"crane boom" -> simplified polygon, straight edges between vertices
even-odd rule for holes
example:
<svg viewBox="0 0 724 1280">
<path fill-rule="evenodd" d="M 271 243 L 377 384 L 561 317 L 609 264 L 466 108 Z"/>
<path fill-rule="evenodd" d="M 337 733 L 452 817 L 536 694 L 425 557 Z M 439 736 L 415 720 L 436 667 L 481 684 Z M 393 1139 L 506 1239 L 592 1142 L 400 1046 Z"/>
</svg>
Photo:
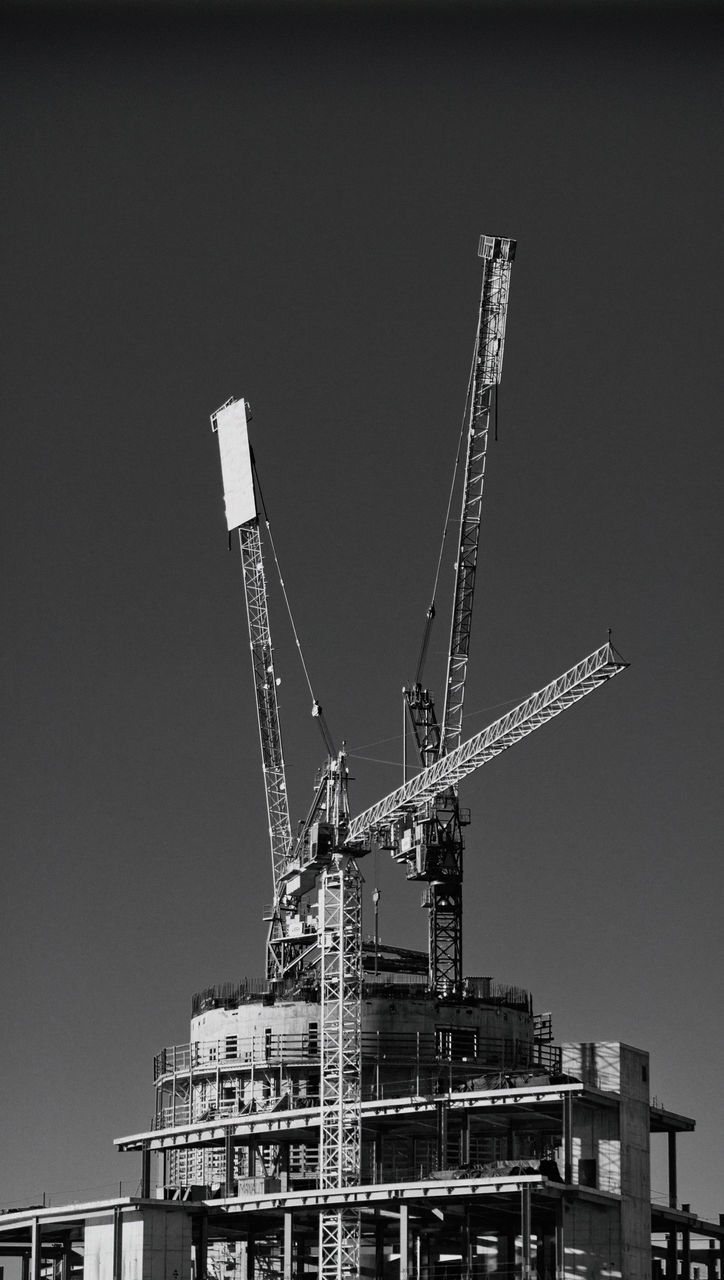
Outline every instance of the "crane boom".
<svg viewBox="0 0 724 1280">
<path fill-rule="evenodd" d="M 274 902 L 270 930 L 270 939 L 284 929 L 284 918 L 279 909 L 280 898 L 283 894 L 282 872 L 290 850 L 292 841 L 275 673 L 258 514 L 254 492 L 252 464 L 248 435 L 247 408 L 244 400 L 231 398 L 210 417 L 219 444 L 228 531 L 238 530 L 244 584 L 269 830 L 274 890 Z M 273 952 L 269 949 L 269 967 L 273 968 Z"/>
<path fill-rule="evenodd" d="M 456 785 L 463 778 L 551 719 L 623 670 L 629 665 L 619 657 L 609 642 L 530 697 L 516 708 L 461 745 L 452 753 L 424 769 L 411 780 L 353 819 L 349 825 L 346 844 L 351 844 L 402 818 L 412 809 L 419 809 L 425 802 L 432 801 L 448 787 Z"/>
<path fill-rule="evenodd" d="M 266 587 L 259 527 L 256 523 L 239 528 L 239 541 L 243 572 L 257 713 L 269 828 L 275 895 L 279 887 L 281 875 L 292 841 L 275 674 L 268 613 Z"/>
<path fill-rule="evenodd" d="M 467 438 L 461 512 L 442 720 L 438 723 L 432 693 L 421 683 L 435 609 L 434 593 L 428 612 L 415 683 L 411 688 L 403 690 L 419 756 L 424 770 L 460 745 L 473 607 L 489 429 L 497 414 L 497 388 L 501 377 L 511 269 L 516 249 L 516 240 L 482 235 L 477 252 L 484 262 L 473 360 L 466 401 Z M 443 995 L 462 989 L 462 927 L 463 827 L 468 819 L 460 808 L 455 784 L 449 784 L 419 808 L 414 819 L 415 841 L 408 826 L 399 859 L 408 863 L 408 877 L 426 881 L 430 888 L 423 902 L 429 913 L 429 978 L 431 988 Z"/>
<path fill-rule="evenodd" d="M 517 241 L 481 235 L 479 249 L 484 264 L 469 403 L 468 440 L 456 573 L 440 751 L 444 756 L 460 744 L 470 638 L 490 417 L 496 406 L 496 389 L 501 377 L 511 269 Z"/>
</svg>

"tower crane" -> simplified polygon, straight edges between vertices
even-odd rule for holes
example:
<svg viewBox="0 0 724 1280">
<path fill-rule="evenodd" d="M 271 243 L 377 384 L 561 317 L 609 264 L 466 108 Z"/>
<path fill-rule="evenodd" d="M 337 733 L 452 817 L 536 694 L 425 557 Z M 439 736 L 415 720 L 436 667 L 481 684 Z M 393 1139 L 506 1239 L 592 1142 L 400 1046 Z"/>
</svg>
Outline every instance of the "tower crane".
<svg viewBox="0 0 724 1280">
<path fill-rule="evenodd" d="M 245 400 L 230 398 L 210 418 L 219 443 L 228 532 L 238 530 L 243 574 L 270 838 L 274 893 L 267 943 L 267 977 L 276 982 L 293 976 L 302 981 L 307 970 L 317 969 L 321 991 L 320 1152 L 320 1187 L 331 1189 L 359 1184 L 361 1161 L 361 1095 L 362 881 L 355 857 L 366 851 L 364 838 L 357 838 L 354 851 L 344 847 L 349 824 L 348 771 L 344 749 L 336 755 L 319 703 L 314 699 L 312 714 L 319 720 L 328 755 L 315 790 L 314 801 L 293 846 L 291 832 L 268 605 Z M 359 1211 L 342 1206 L 319 1214 L 320 1280 L 351 1280 L 359 1274 Z"/>
<path fill-rule="evenodd" d="M 436 604 L 430 606 L 414 685 L 404 692 L 421 765 L 419 773 L 356 817 L 350 817 L 347 758 L 344 747 L 337 753 L 316 698 L 312 710 L 320 723 L 327 753 L 308 813 L 294 838 L 291 831 L 277 693 L 252 457 L 248 436 L 248 406 L 243 399 L 229 399 L 210 418 L 219 442 L 228 532 L 238 531 L 246 602 L 269 829 L 274 897 L 268 917 L 267 977 L 273 984 L 316 985 L 321 989 L 320 1188 L 342 1189 L 360 1182 L 362 937 L 361 878 L 357 861 L 375 842 L 408 866 L 408 878 L 429 882 L 430 988 L 442 999 L 455 998 L 462 989 L 462 828 L 468 820 L 458 801 L 458 782 L 621 672 L 627 665 L 608 642 L 478 734 L 461 742 L 488 433 L 497 408 L 497 388 L 501 375 L 511 266 L 517 242 L 483 235 L 479 245 L 483 274 L 473 366 L 467 406 L 467 449 L 443 716 L 438 723 L 433 698 L 421 681 Z M 319 1213 L 319 1280 L 350 1280 L 359 1275 L 360 1220 L 358 1208 L 342 1205 Z"/>
<path fill-rule="evenodd" d="M 471 630 L 489 428 L 497 412 L 497 388 L 501 379 L 511 270 L 516 248 L 516 240 L 481 235 L 478 254 L 484 260 L 477 327 L 467 405 L 467 445 L 442 725 L 438 724 L 432 694 L 421 682 L 435 609 L 434 595 L 428 613 L 415 682 L 404 692 L 421 764 L 428 767 L 460 745 Z M 402 839 L 392 838 L 397 859 L 408 864 L 408 878 L 429 882 L 429 891 L 425 903 L 429 911 L 429 983 L 441 997 L 459 993 L 462 986 L 462 927 L 463 829 L 470 817 L 460 806 L 456 786 L 451 782 L 415 810 L 410 810 Z"/>
<path fill-rule="evenodd" d="M 270 916 L 267 947 L 267 976 L 273 977 L 285 933 L 286 922 L 283 871 L 289 855 L 292 840 L 277 693 L 279 681 L 275 674 L 268 609 L 267 592 L 253 474 L 253 458 L 248 440 L 248 406 L 244 400 L 231 397 L 211 417 L 212 430 L 217 434 L 221 460 L 228 533 L 238 532 L 244 585 L 270 841 L 274 898 Z"/>
</svg>

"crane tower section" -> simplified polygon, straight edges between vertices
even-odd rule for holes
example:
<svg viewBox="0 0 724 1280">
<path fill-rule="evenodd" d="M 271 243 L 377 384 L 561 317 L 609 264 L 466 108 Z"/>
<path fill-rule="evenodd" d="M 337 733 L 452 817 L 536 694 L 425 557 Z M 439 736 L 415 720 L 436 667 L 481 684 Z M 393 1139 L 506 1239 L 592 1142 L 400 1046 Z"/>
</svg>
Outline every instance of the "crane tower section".
<svg viewBox="0 0 724 1280">
<path fill-rule="evenodd" d="M 267 977 L 273 977 L 279 937 L 285 933 L 285 915 L 282 902 L 284 887 L 282 876 L 292 841 L 277 693 L 278 681 L 275 674 L 259 523 L 254 490 L 252 458 L 248 434 L 247 406 L 244 400 L 231 398 L 211 416 L 212 429 L 216 432 L 220 453 L 228 534 L 238 530 L 249 631 L 252 665 L 268 820 L 274 891 L 268 944 Z"/>
</svg>

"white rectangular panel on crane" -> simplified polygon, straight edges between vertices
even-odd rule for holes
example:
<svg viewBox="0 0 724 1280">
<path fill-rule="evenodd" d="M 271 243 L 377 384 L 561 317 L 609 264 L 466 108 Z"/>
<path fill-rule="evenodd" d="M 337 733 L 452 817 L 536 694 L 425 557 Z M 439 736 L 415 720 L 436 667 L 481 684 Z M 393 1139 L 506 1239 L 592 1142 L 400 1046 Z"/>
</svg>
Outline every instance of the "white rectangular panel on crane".
<svg viewBox="0 0 724 1280">
<path fill-rule="evenodd" d="M 239 399 L 221 407 L 212 417 L 212 424 L 217 434 L 220 453 L 227 525 L 229 532 L 255 518 L 257 514 L 254 492 L 245 400 Z"/>
</svg>

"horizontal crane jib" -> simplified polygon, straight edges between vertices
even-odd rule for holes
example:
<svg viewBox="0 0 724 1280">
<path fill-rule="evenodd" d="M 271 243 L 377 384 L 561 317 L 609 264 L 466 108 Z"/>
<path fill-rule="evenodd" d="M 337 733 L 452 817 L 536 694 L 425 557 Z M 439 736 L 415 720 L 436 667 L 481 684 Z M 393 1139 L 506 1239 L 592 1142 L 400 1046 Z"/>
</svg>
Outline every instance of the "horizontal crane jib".
<svg viewBox="0 0 724 1280">
<path fill-rule="evenodd" d="M 449 786 L 455 785 L 466 776 L 545 723 L 626 668 L 628 664 L 619 658 L 609 642 L 593 653 L 507 714 L 464 743 L 454 751 L 420 772 L 417 776 L 351 821 L 346 842 L 351 844 L 403 817 L 407 813 L 434 799 Z"/>
</svg>

